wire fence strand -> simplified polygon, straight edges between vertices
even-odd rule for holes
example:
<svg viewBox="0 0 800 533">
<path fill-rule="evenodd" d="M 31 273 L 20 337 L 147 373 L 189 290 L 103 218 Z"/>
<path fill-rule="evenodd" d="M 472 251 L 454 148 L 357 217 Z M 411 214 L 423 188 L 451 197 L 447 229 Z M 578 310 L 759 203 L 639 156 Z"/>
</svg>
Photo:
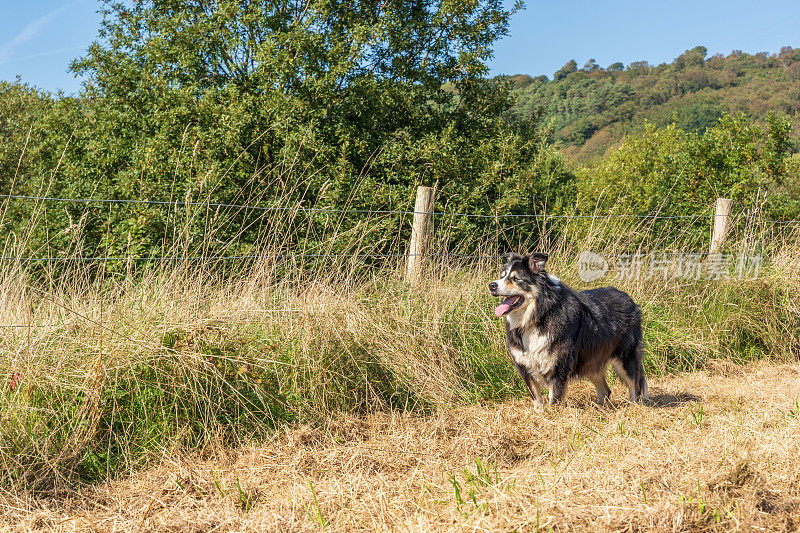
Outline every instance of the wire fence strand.
<svg viewBox="0 0 800 533">
<path fill-rule="evenodd" d="M 0 260 L 11 260 L 23 262 L 70 261 L 162 261 L 185 260 L 235 260 L 258 259 L 322 258 L 333 257 L 368 258 L 400 258 L 421 256 L 430 257 L 484 258 L 501 258 L 502 255 L 468 254 L 445 253 L 421 254 L 396 253 L 390 254 L 358 254 L 338 253 L 336 254 L 295 254 L 216 256 L 167 256 L 145 257 L 85 257 L 81 256 L 63 257 L 25 257 L 3 256 Z"/>
<path fill-rule="evenodd" d="M 431 212 L 377 209 L 343 209 L 291 206 L 269 206 L 203 202 L 94 198 L 69 198 L 38 196 L 0 194 L 0 198 L 29 201 L 87 203 L 136 204 L 167 206 L 193 206 L 213 208 L 230 208 L 266 211 L 289 211 L 315 213 L 402 215 L 427 214 L 442 217 L 466 217 L 490 219 L 509 218 L 539 218 L 544 220 L 561 219 L 590 219 L 627 218 L 663 220 L 698 219 L 717 216 L 726 216 L 712 213 L 696 215 L 669 215 L 623 213 L 597 214 L 549 215 L 545 213 L 531 213 L 527 214 L 507 213 L 488 214 L 448 212 Z M 158 261 L 211 261 L 271 259 L 347 257 L 365 259 L 413 257 L 418 254 L 398 253 L 378 253 L 360 254 L 338 253 L 318 254 L 223 255 L 130 257 L 100 256 L 93 257 L 79 256 L 28 257 L 18 256 L 0 256 L 0 261 L 37 262 L 84 262 L 129 261 L 133 262 Z M 440 253 L 438 254 L 423 254 L 429 257 L 448 257 L 468 259 L 497 259 L 500 255 Z M 735 215 L 748 220 L 757 220 L 775 224 L 787 224 L 800 223 L 800 220 L 774 220 L 747 214 Z"/>
<path fill-rule="evenodd" d="M 293 206 L 264 206 L 260 205 L 154 200 L 43 197 L 20 195 L 0 194 L 0 198 L 23 200 L 81 203 L 103 203 L 136 204 L 170 206 L 193 206 L 215 208 L 226 208 L 245 209 L 264 211 L 290 211 L 314 213 L 408 215 L 421 214 L 429 214 L 433 216 L 482 218 L 486 219 L 507 218 L 577 219 L 632 218 L 660 220 L 681 219 L 695 219 L 707 217 L 724 216 L 712 213 L 697 215 L 666 215 L 622 213 L 600 214 L 585 214 L 567 215 L 540 213 L 500 213 L 490 214 L 432 211 L 428 212 L 408 210 L 366 209 L 351 209 Z M 740 214 L 740 217 L 774 223 L 800 223 L 800 220 L 776 220 L 754 215 Z"/>
</svg>

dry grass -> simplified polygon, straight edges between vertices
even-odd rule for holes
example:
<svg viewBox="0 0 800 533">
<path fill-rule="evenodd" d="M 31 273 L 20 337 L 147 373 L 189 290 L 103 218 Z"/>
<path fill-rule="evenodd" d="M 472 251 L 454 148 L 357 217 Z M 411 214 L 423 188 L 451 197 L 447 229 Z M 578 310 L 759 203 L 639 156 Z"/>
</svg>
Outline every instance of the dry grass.
<svg viewBox="0 0 800 533">
<path fill-rule="evenodd" d="M 565 407 L 536 416 L 521 394 L 485 284 L 497 266 L 493 261 L 432 260 L 424 287 L 412 289 L 400 278 L 401 262 L 369 266 L 343 254 L 327 262 L 259 262 L 238 267 L 195 263 L 121 268 L 75 265 L 72 276 L 54 270 L 44 277 L 18 263 L 0 270 L 0 326 L 0 335 L 0 529 L 127 530 L 471 529 L 476 530 L 597 529 L 797 529 L 798 501 L 798 373 L 795 362 L 800 354 L 800 250 L 796 236 L 772 242 L 761 233 L 741 232 L 730 243 L 731 252 L 769 252 L 768 264 L 757 281 L 641 278 L 616 282 L 643 307 L 654 405 L 599 408 L 591 402 L 588 387 L 576 384 Z M 609 255 L 633 251 L 679 251 L 688 249 L 673 234 L 611 218 L 536 244 L 553 255 L 551 270 L 580 290 L 573 261 L 579 251 L 593 249 Z M 282 253 L 280 225 L 262 246 L 273 259 Z M 365 252 L 357 239 L 346 250 Z M 743 368 L 732 363 L 761 360 Z M 682 369 L 705 371 L 675 376 Z"/>
<path fill-rule="evenodd" d="M 800 526 L 800 416 L 798 407 L 799 365 L 752 364 L 744 367 L 721 361 L 706 371 L 651 380 L 652 405 L 625 404 L 622 386 L 615 387 L 616 404 L 606 409 L 593 405 L 588 385 L 573 384 L 566 405 L 539 415 L 523 400 L 439 410 L 434 415 L 376 414 L 364 417 L 335 416 L 319 427 L 287 427 L 265 443 L 229 449 L 210 446 L 194 455 L 164 454 L 160 464 L 135 475 L 71 493 L 42 498 L 30 493 L 3 496 L 0 528 L 21 530 L 180 531 L 422 530 L 508 531 L 512 530 L 663 531 L 796 531 Z"/>
</svg>

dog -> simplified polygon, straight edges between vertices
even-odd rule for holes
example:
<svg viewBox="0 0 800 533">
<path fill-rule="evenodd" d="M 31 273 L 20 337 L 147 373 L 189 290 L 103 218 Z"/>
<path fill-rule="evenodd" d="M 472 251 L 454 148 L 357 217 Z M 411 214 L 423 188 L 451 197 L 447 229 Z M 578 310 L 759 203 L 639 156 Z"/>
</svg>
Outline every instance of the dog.
<svg viewBox="0 0 800 533">
<path fill-rule="evenodd" d="M 642 363 L 644 355 L 640 309 L 628 294 L 611 286 L 577 292 L 546 271 L 547 254 L 539 253 L 524 255 L 510 253 L 503 256 L 505 260 L 499 278 L 489 284 L 490 295 L 503 299 L 495 311 L 495 316 L 504 318 L 507 348 L 538 411 L 544 410 L 542 387 L 547 385 L 549 405 L 554 405 L 564 397 L 568 380 L 575 378 L 586 378 L 594 384 L 597 392 L 597 402 L 603 404 L 609 397 L 610 389 L 606 381 L 606 373 L 609 362 L 628 389 L 631 402 L 648 398 L 648 391 Z"/>
</svg>

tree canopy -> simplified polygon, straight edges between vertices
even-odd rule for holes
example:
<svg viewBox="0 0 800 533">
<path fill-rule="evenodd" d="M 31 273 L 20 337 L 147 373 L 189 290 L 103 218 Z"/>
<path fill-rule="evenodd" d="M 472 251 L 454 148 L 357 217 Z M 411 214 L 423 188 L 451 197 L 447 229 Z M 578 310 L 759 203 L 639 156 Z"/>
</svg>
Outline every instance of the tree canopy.
<svg viewBox="0 0 800 533">
<path fill-rule="evenodd" d="M 436 185 L 442 207 L 470 213 L 493 213 L 499 204 L 510 210 L 527 211 L 570 205 L 575 195 L 557 187 L 570 179 L 563 161 L 532 119 L 509 119 L 513 101 L 508 86 L 485 78 L 494 42 L 507 32 L 509 18 L 522 4 L 506 9 L 499 0 L 418 0 L 271 2 L 260 0 L 145 0 L 104 2 L 102 29 L 85 56 L 73 62 L 72 71 L 88 78 L 78 99 L 57 98 L 51 116 L 65 118 L 54 122 L 50 143 L 64 151 L 63 165 L 56 166 L 52 157 L 33 164 L 35 179 L 16 184 L 16 192 L 43 190 L 66 197 L 226 202 L 376 209 L 408 209 L 417 184 Z M 147 205 L 112 207 L 96 211 L 83 242 L 108 254 L 156 255 L 183 222 L 178 212 Z M 216 237 L 223 242 L 237 241 L 244 252 L 255 237 L 241 234 L 240 226 L 249 227 L 246 213 Z M 85 206 L 74 206 L 52 217 L 54 230 L 84 216 Z M 475 230 L 476 222 L 464 221 L 454 233 L 452 242 L 461 242 Z M 396 219 L 388 222 L 387 231 L 409 231 Z M 12 221 L 22 224 L 27 213 L 21 212 Z M 205 229 L 200 225 L 191 230 L 200 238 Z M 59 238 L 40 237 L 59 247 Z"/>
</svg>

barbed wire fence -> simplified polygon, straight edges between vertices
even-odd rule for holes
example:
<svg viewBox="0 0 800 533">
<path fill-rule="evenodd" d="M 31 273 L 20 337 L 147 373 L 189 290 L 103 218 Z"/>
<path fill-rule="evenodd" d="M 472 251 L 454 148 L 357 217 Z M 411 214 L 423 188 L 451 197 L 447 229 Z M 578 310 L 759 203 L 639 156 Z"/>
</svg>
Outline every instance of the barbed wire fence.
<svg viewBox="0 0 800 533">
<path fill-rule="evenodd" d="M 568 219 L 589 220 L 616 219 L 667 220 L 697 220 L 706 217 L 731 217 L 729 213 L 716 213 L 705 215 L 670 215 L 623 213 L 597 214 L 584 214 L 506 213 L 488 214 L 453 212 L 440 212 L 432 210 L 422 210 L 348 209 L 293 206 L 271 206 L 223 203 L 93 198 L 69 198 L 0 194 L 0 199 L 91 204 L 131 204 L 184 207 L 228 208 L 244 210 L 330 214 L 385 215 L 405 215 L 439 217 L 455 217 L 489 219 L 515 219 L 555 220 Z M 419 255 L 435 257 L 482 258 L 498 258 L 502 255 L 443 253 L 419 254 L 410 253 L 362 254 L 328 253 L 322 254 L 300 254 L 207 255 L 191 256 L 150 256 L 142 257 L 120 256 L 63 256 L 41 257 L 0 256 L 0 260 L 30 262 L 63 261 L 155 261 L 182 260 L 232 260 L 274 258 L 281 259 L 293 257 L 320 258 L 346 255 L 351 257 L 366 258 L 382 258 L 413 257 Z M 776 220 L 749 214 L 741 213 L 736 216 L 742 219 L 776 225 L 800 224 L 800 220 Z"/>
<path fill-rule="evenodd" d="M 704 215 L 666 215 L 623 213 L 601 214 L 575 214 L 571 215 L 501 213 L 491 214 L 427 211 L 407 210 L 383 210 L 326 208 L 295 206 L 267 206 L 205 202 L 160 201 L 148 200 L 118 199 L 44 197 L 0 194 L 0 198 L 42 201 L 81 203 L 137 204 L 171 206 L 191 206 L 215 208 L 227 208 L 246 209 L 266 211 L 288 211 L 326 213 L 365 214 L 373 215 L 378 214 L 395 214 L 404 215 L 425 214 L 449 217 L 465 217 L 494 219 L 499 218 L 537 218 L 560 219 L 589 219 L 622 218 L 657 219 L 661 220 L 672 219 L 696 219 Z M 796 220 L 776 220 L 754 215 L 740 214 L 743 218 L 771 223 L 800 223 L 800 219 Z M 709 214 L 708 217 L 721 216 L 728 216 L 719 214 Z"/>
<path fill-rule="evenodd" d="M 500 259 L 502 254 L 429 253 L 425 243 L 415 251 L 413 241 L 414 232 L 425 233 L 418 227 L 429 224 L 433 217 L 493 219 L 564 220 L 597 220 L 618 219 L 661 220 L 693 220 L 710 219 L 714 228 L 713 240 L 724 239 L 729 230 L 729 221 L 732 216 L 729 211 L 720 211 L 718 200 L 715 213 L 692 215 L 672 215 L 621 213 L 593 214 L 500 213 L 492 214 L 453 212 L 439 212 L 434 210 L 430 194 L 428 204 L 416 204 L 414 210 L 370 209 L 353 209 L 294 206 L 273 206 L 197 201 L 176 201 L 97 198 L 71 198 L 40 196 L 0 194 L 0 199 L 6 199 L 6 206 L 0 206 L 0 212 L 4 211 L 10 200 L 88 204 L 124 204 L 178 207 L 196 207 L 212 209 L 232 209 L 271 212 L 311 213 L 349 215 L 394 215 L 413 216 L 412 243 L 407 253 L 310 253 L 215 255 L 174 255 L 134 257 L 124 256 L 0 256 L 0 261 L 11 261 L 23 263 L 67 262 L 99 263 L 117 261 L 141 262 L 250 260 L 281 260 L 297 258 L 317 258 L 346 257 L 354 259 L 408 259 L 408 277 L 413 281 L 413 264 L 417 258 Z M 777 220 L 746 213 L 734 215 L 739 219 L 775 226 L 800 225 L 800 220 Z M 5 328 L 55 327 L 64 324 L 0 324 L 0 329 Z"/>
</svg>

